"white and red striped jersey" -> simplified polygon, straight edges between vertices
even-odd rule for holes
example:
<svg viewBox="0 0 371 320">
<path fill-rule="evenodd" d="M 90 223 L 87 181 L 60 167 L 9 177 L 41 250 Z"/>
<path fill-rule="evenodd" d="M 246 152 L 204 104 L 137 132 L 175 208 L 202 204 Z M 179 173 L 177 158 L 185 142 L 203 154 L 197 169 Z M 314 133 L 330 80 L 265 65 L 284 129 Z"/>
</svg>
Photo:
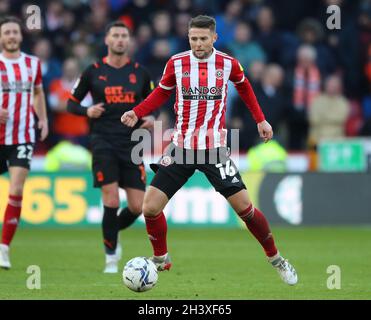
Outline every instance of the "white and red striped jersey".
<svg viewBox="0 0 371 320">
<path fill-rule="evenodd" d="M 12 145 L 35 142 L 35 137 L 33 101 L 33 96 L 34 88 L 42 85 L 42 81 L 40 61 L 37 57 L 21 52 L 20 58 L 14 59 L 7 59 L 0 53 L 0 108 L 8 110 L 9 118 L 5 124 L 0 124 L 0 145 Z"/>
<path fill-rule="evenodd" d="M 174 106 L 176 117 L 175 130 L 173 134 L 173 143 L 180 147 L 188 149 L 206 149 L 226 146 L 227 129 L 225 127 L 225 118 L 228 80 L 237 83 L 243 82 L 245 78 L 243 70 L 238 61 L 226 54 L 213 49 L 213 53 L 207 59 L 201 60 L 195 57 L 191 50 L 175 55 L 169 60 L 166 66 L 161 80 L 159 86 L 164 89 L 169 90 L 176 88 L 176 101 Z"/>
</svg>

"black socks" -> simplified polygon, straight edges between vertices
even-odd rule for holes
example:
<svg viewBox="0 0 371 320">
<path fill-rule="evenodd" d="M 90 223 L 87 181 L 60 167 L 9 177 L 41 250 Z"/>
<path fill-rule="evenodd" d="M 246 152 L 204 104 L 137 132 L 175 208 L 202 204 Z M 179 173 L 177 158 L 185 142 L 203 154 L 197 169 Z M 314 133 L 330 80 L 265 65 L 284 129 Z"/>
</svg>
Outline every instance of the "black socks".
<svg viewBox="0 0 371 320">
<path fill-rule="evenodd" d="M 119 230 L 121 230 L 125 229 L 134 223 L 136 219 L 141 215 L 139 213 L 139 215 L 132 213 L 127 207 L 120 210 L 118 217 L 118 226 Z"/>
<path fill-rule="evenodd" d="M 115 254 L 117 243 L 118 232 L 117 213 L 118 208 L 112 208 L 104 206 L 104 211 L 102 225 L 105 250 L 106 254 L 111 254 L 109 255 Z"/>
</svg>

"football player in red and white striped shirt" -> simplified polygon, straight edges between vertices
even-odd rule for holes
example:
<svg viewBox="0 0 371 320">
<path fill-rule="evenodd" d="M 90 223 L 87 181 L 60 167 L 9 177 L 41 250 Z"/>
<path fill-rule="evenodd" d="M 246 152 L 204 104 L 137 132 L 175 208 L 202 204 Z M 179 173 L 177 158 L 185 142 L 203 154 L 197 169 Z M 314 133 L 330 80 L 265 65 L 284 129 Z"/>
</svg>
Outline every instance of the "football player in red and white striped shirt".
<svg viewBox="0 0 371 320">
<path fill-rule="evenodd" d="M 242 179 L 236 167 L 230 158 L 226 146 L 225 113 L 228 81 L 233 82 L 238 92 L 255 119 L 260 137 L 267 141 L 273 137 L 272 128 L 266 120 L 248 80 L 245 76 L 242 67 L 236 59 L 215 49 L 213 45 L 217 38 L 215 19 L 207 16 L 199 16 L 191 19 L 189 26 L 189 39 L 191 50 L 175 55 L 169 59 L 158 87 L 140 104 L 122 116 L 122 122 L 129 126 L 134 126 L 138 120 L 161 106 L 176 88 L 176 101 L 174 107 L 176 115 L 175 133 L 173 135 L 172 143 L 158 164 L 150 166 L 157 172 L 145 194 L 143 209 L 148 234 L 154 250 L 153 260 L 160 271 L 171 268 L 171 264 L 166 242 L 167 226 L 163 210 L 169 200 L 184 184 L 196 169 L 204 173 L 215 189 L 223 195 L 262 246 L 269 261 L 277 270 L 283 281 L 291 285 L 297 284 L 297 275 L 295 269 L 278 252 L 266 218 L 260 210 L 253 207 Z M 202 150 L 207 162 L 188 162 L 187 155 L 193 153 L 195 159 L 199 159 Z M 209 160 L 216 153 L 216 163 Z M 179 163 L 179 154 L 184 155 Z"/>
<path fill-rule="evenodd" d="M 0 247 L 0 267 L 7 269 L 11 267 L 9 256 L 9 247 L 18 225 L 20 217 L 24 184 L 29 171 L 35 140 L 35 128 L 34 109 L 38 118 L 38 127 L 41 131 L 41 140 L 45 139 L 48 134 L 48 126 L 44 93 L 42 87 L 40 62 L 38 58 L 21 52 L 20 47 L 22 41 L 21 24 L 17 18 L 7 17 L 0 21 L 0 39 L 2 50 L 0 57 L 0 174 L 9 170 L 10 179 L 9 196 L 8 204 L 5 211 L 2 229 L 2 237 Z"/>
</svg>

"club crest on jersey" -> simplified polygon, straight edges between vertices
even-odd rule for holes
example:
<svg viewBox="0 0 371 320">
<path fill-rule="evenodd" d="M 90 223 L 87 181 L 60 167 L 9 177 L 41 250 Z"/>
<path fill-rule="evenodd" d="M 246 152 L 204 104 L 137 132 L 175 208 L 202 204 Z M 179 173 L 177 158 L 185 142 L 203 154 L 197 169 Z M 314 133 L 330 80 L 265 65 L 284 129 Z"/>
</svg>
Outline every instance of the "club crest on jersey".
<svg viewBox="0 0 371 320">
<path fill-rule="evenodd" d="M 224 78 L 224 71 L 221 69 L 217 69 L 215 72 L 215 74 L 216 78 L 220 80 Z"/>
<path fill-rule="evenodd" d="M 130 83 L 135 84 L 137 82 L 137 78 L 135 74 L 133 73 L 132 72 L 129 76 L 129 81 Z"/>
</svg>

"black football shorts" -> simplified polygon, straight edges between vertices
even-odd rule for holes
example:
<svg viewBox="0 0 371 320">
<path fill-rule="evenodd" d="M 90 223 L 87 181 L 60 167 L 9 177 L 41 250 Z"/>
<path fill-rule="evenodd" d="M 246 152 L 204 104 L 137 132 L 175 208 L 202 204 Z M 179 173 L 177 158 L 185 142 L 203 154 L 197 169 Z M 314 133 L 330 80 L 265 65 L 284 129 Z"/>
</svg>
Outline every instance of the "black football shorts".
<svg viewBox="0 0 371 320">
<path fill-rule="evenodd" d="M 31 162 L 34 149 L 34 143 L 25 143 L 27 144 L 7 145 L 0 145 L 0 174 L 4 173 L 8 171 L 8 167 L 16 166 L 25 168 L 29 170 Z"/>
<path fill-rule="evenodd" d="M 93 135 L 91 138 L 91 145 L 93 162 L 92 166 L 93 170 L 94 187 L 100 188 L 104 185 L 117 182 L 121 188 L 132 188 L 142 190 L 144 191 L 146 186 L 146 173 L 143 163 L 136 165 L 131 160 L 131 153 L 133 146 L 131 142 L 118 141 L 111 138 L 107 138 L 97 135 Z"/>
<path fill-rule="evenodd" d="M 229 155 L 229 150 L 226 148 L 219 148 L 207 150 L 186 150 L 177 147 L 171 143 L 158 163 L 149 165 L 156 173 L 151 183 L 151 185 L 159 189 L 165 193 L 169 200 L 183 186 L 196 170 L 203 172 L 216 191 L 223 195 L 226 198 L 246 188 L 236 167 Z"/>
</svg>

